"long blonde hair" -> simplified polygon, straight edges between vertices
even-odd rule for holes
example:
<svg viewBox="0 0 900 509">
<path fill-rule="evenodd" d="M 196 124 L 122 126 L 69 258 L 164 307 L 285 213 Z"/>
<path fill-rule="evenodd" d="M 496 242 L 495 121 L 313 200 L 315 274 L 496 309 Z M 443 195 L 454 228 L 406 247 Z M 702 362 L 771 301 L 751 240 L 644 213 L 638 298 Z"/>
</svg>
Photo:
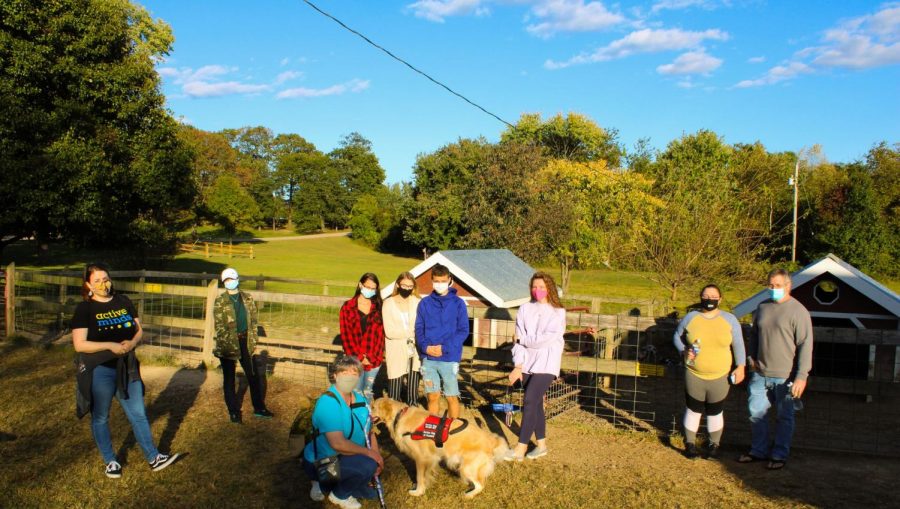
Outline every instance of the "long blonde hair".
<svg viewBox="0 0 900 509">
<path fill-rule="evenodd" d="M 408 279 L 412 281 L 414 286 L 412 295 L 420 299 L 420 295 L 418 291 L 418 287 L 416 283 L 416 280 L 412 273 L 407 271 L 400 273 L 395 281 L 394 286 L 392 293 L 392 296 L 395 296 L 399 294 L 399 285 L 402 280 Z"/>
</svg>

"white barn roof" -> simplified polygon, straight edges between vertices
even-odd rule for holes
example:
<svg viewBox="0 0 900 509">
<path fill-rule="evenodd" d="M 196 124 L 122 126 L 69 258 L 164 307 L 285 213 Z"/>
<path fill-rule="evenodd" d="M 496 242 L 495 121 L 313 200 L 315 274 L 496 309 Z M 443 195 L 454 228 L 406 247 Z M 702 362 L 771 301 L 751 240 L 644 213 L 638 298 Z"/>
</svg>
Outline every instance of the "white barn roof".
<svg viewBox="0 0 900 509">
<path fill-rule="evenodd" d="M 833 254 L 828 254 L 827 256 L 815 262 L 792 274 L 792 288 L 796 288 L 824 273 L 830 273 L 871 300 L 889 311 L 896 317 L 900 317 L 900 296 L 891 290 Z M 764 289 L 738 304 L 732 311 L 734 315 L 740 318 L 756 310 L 759 304 L 769 298 L 768 291 Z"/>
</svg>

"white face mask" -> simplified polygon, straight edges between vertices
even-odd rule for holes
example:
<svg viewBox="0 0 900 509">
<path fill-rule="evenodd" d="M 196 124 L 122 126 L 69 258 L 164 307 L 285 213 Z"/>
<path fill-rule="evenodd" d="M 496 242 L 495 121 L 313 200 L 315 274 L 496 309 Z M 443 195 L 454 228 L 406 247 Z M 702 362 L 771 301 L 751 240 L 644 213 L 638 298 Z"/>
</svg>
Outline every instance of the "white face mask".
<svg viewBox="0 0 900 509">
<path fill-rule="evenodd" d="M 350 392 L 357 387 L 359 383 L 360 377 L 359 375 L 335 375 L 335 386 L 338 390 L 340 392 L 345 394 Z"/>
<path fill-rule="evenodd" d="M 440 295 L 443 295 L 447 293 L 449 289 L 449 282 L 434 282 L 433 287 L 434 291 Z"/>
<path fill-rule="evenodd" d="M 225 288 L 228 290 L 234 290 L 238 288 L 239 284 L 239 280 L 235 279 L 230 279 L 224 283 Z"/>
</svg>

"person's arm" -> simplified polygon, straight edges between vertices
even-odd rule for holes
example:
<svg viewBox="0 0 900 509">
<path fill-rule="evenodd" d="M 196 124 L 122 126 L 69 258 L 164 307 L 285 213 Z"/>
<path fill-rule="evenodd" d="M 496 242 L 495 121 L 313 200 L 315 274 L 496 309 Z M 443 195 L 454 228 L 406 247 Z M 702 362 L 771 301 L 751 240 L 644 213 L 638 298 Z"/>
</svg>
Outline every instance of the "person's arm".
<svg viewBox="0 0 900 509">
<path fill-rule="evenodd" d="M 417 346 L 420 352 L 432 356 L 439 356 L 439 354 L 435 355 L 433 352 L 435 351 L 433 338 L 427 337 L 426 333 L 425 314 L 423 308 L 427 305 L 424 298 L 419 304 L 417 308 L 415 327 L 415 334 Z"/>
<path fill-rule="evenodd" d="M 674 332 L 673 337 L 673 343 L 678 352 L 683 355 L 685 350 L 685 345 L 684 336 L 686 327 L 690 317 L 692 318 L 690 313 L 681 320 L 680 320 Z"/>
<path fill-rule="evenodd" d="M 359 445 L 345 438 L 342 431 L 331 431 L 324 434 L 329 444 L 338 454 L 345 455 L 360 455 L 368 457 L 375 461 L 378 465 L 378 472 L 383 468 L 383 460 L 377 447 L 377 442 L 373 441 L 373 450 Z M 374 436 L 373 432 L 370 436 Z"/>
<path fill-rule="evenodd" d="M 746 361 L 747 367 L 750 371 L 754 371 L 756 368 L 756 362 L 758 359 L 759 333 L 758 321 L 759 309 L 758 307 L 757 310 L 753 312 L 751 326 L 746 345 Z"/>
<path fill-rule="evenodd" d="M 803 308 L 796 318 L 794 328 L 795 343 L 797 347 L 796 354 L 797 371 L 794 377 L 792 388 L 792 395 L 797 398 L 801 397 L 806 387 L 808 375 L 812 367 L 813 351 L 813 329 L 810 316 L 807 310 Z"/>
<path fill-rule="evenodd" d="M 394 297 L 390 297 L 384 301 L 382 308 L 382 315 L 384 326 L 384 332 L 386 337 L 392 339 L 406 339 L 407 332 L 403 327 L 402 321 L 399 316 L 399 309 L 395 302 Z"/>
<path fill-rule="evenodd" d="M 138 318 L 134 318 L 134 322 L 136 331 L 133 337 L 129 340 L 123 341 L 121 344 L 126 347 L 126 352 L 134 350 L 138 346 L 142 339 L 143 335 L 143 329 Z"/>
<path fill-rule="evenodd" d="M 531 334 L 527 334 L 524 339 L 524 344 L 527 348 L 540 349 L 547 348 L 555 344 L 560 344 L 564 342 L 563 337 L 566 326 L 565 309 L 554 309 L 554 314 L 551 319 L 547 321 L 543 330 L 538 330 Z"/>
<path fill-rule="evenodd" d="M 349 301 L 342 306 L 339 316 L 340 333 L 342 346 L 346 355 L 352 356 L 357 358 L 361 358 L 360 345 L 360 338 L 356 337 L 353 331 L 353 315 L 356 311 Z"/>
<path fill-rule="evenodd" d="M 453 334 L 451 335 L 452 347 L 455 351 L 461 351 L 462 347 L 470 332 L 467 309 L 464 301 L 460 297 L 458 305 L 455 330 Z"/>
<path fill-rule="evenodd" d="M 731 346 L 734 362 L 736 367 L 731 373 L 735 385 L 739 384 L 745 379 L 745 370 L 746 356 L 741 325 L 731 313 L 724 315 L 728 321 L 731 327 L 732 341 Z"/>
<path fill-rule="evenodd" d="M 124 345 L 120 343 L 110 342 L 103 342 L 87 341 L 88 328 L 78 328 L 72 330 L 73 338 L 73 346 L 76 352 L 83 353 L 94 353 L 107 350 L 111 351 L 117 355 L 124 355 L 128 351 Z"/>
</svg>

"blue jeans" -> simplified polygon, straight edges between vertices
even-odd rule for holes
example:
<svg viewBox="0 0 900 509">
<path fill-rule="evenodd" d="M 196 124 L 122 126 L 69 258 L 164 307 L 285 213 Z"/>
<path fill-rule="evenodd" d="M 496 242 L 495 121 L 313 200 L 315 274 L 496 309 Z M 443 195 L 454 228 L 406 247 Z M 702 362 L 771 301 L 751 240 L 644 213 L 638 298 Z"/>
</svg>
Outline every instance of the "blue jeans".
<svg viewBox="0 0 900 509">
<path fill-rule="evenodd" d="M 378 464 L 369 457 L 358 454 L 356 455 L 339 455 L 340 473 L 340 480 L 336 486 L 320 485 L 322 492 L 332 491 L 338 499 L 347 499 L 350 495 L 356 498 L 371 499 L 377 498 L 377 491 L 368 484 L 373 478 Z M 315 481 L 317 477 L 314 465 L 304 458 L 302 462 L 303 468 L 310 480 Z"/>
<path fill-rule="evenodd" d="M 142 449 L 148 462 L 154 460 L 159 453 L 153 441 L 148 420 L 146 416 L 143 398 L 143 385 L 141 381 L 134 381 L 128 384 L 129 399 L 125 399 L 123 394 L 116 390 L 116 369 L 100 365 L 94 369 L 92 377 L 92 396 L 93 400 L 91 422 L 93 436 L 105 463 L 117 460 L 112 445 L 112 440 L 108 422 L 110 409 L 113 397 L 117 398 L 132 426 L 136 441 Z"/>
<path fill-rule="evenodd" d="M 357 387 L 358 391 L 363 393 L 370 402 L 373 398 L 373 389 L 374 383 L 381 366 L 374 368 L 369 371 L 363 371 L 360 377 L 359 383 Z"/>
<path fill-rule="evenodd" d="M 445 397 L 458 397 L 460 393 L 458 382 L 459 362 L 453 362 L 437 361 L 426 358 L 422 360 L 421 367 L 421 372 L 426 394 L 440 392 L 442 388 Z"/>
<path fill-rule="evenodd" d="M 774 460 L 787 460 L 794 429 L 794 411 L 793 400 L 786 378 L 765 377 L 759 373 L 755 372 L 750 374 L 748 403 L 751 426 L 751 455 L 762 458 L 769 457 Z M 774 444 L 769 455 L 769 423 L 767 417 L 768 409 L 774 405 L 776 409 L 776 420 Z"/>
</svg>

